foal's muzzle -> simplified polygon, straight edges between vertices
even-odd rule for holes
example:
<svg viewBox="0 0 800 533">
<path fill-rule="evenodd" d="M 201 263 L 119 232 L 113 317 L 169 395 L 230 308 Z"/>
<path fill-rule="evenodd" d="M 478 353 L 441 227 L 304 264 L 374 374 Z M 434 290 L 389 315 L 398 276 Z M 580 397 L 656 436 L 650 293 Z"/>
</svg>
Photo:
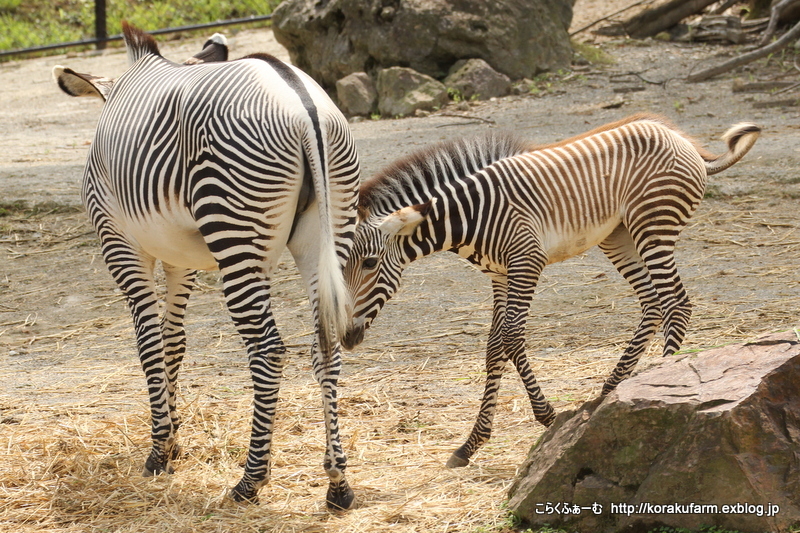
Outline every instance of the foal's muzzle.
<svg viewBox="0 0 800 533">
<path fill-rule="evenodd" d="M 362 324 L 361 326 L 349 326 L 344 336 L 341 340 L 341 343 L 344 348 L 348 350 L 352 350 L 354 348 L 363 341 L 365 328 Z"/>
</svg>

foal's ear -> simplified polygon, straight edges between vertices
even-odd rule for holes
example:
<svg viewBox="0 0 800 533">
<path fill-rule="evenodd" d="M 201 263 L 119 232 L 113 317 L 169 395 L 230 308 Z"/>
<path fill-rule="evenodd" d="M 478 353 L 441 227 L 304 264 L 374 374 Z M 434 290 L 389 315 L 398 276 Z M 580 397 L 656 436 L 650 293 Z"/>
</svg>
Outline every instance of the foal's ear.
<svg viewBox="0 0 800 533">
<path fill-rule="evenodd" d="M 427 202 L 403 208 L 389 215 L 379 224 L 378 229 L 391 236 L 398 235 L 411 235 L 431 211 L 437 199 L 433 198 Z"/>
</svg>

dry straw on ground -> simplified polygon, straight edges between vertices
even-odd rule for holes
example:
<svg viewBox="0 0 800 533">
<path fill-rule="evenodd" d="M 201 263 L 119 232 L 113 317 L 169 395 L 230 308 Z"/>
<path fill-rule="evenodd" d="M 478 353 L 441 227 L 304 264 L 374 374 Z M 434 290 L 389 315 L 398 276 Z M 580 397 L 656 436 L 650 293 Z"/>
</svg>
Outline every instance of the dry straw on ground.
<svg viewBox="0 0 800 533">
<path fill-rule="evenodd" d="M 0 531 L 38 532 L 325 531 L 472 531 L 504 527 L 508 520 L 502 504 L 516 468 L 543 429 L 533 422 L 526 396 L 513 372 L 504 381 L 494 436 L 466 469 L 448 470 L 442 465 L 471 428 L 483 383 L 482 353 L 490 315 L 489 291 L 481 275 L 443 253 L 411 267 L 403 290 L 376 324 L 370 341 L 355 354 L 348 354 L 342 385 L 341 416 L 351 482 L 357 492 L 358 508 L 346 513 L 330 513 L 324 508 L 323 437 L 319 394 L 308 363 L 309 322 L 296 272 L 283 266 L 275 283 L 276 309 L 292 359 L 285 372 L 275 436 L 273 478 L 262 491 L 260 505 L 240 506 L 225 499 L 226 490 L 240 477 L 249 428 L 251 391 L 240 344 L 226 316 L 214 275 L 204 275 L 189 310 L 189 349 L 181 389 L 181 411 L 185 419 L 180 436 L 184 451 L 174 475 L 147 479 L 139 476 L 149 445 L 146 393 L 135 356 L 132 329 L 120 295 L 114 292 L 80 212 L 7 218 L 5 260 L 8 265 L 0 340 L 6 363 L 0 370 L 0 447 Z M 784 259 L 800 246 L 797 213 L 787 209 L 764 213 L 736 199 L 705 204 L 685 234 L 678 260 L 696 307 L 686 349 L 732 342 L 793 324 L 798 308 L 798 274 Z M 545 270 L 530 326 L 529 346 L 532 363 L 548 397 L 560 411 L 596 396 L 638 319 L 638 308 L 627 286 L 599 254 L 592 253 Z M 57 313 L 76 292 L 90 299 L 77 301 L 82 312 Z M 642 367 L 658 362 L 658 342 L 643 360 Z M 761 254 L 757 262 L 746 260 L 748 255 Z"/>
</svg>

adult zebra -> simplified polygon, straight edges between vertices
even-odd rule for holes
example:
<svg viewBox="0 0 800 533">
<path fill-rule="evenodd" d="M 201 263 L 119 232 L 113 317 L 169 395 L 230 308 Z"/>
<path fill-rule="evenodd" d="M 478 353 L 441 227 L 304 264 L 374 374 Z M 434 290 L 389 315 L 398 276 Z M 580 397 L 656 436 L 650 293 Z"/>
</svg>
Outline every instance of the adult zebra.
<svg viewBox="0 0 800 533">
<path fill-rule="evenodd" d="M 724 136 L 729 151 L 718 157 L 707 152 L 662 118 L 640 114 L 556 144 L 535 148 L 513 137 L 494 134 L 441 144 L 414 154 L 386 169 L 361 186 L 359 206 L 359 223 L 345 274 L 354 299 L 353 321 L 342 343 L 349 350 L 362 341 L 365 330 L 398 287 L 403 269 L 412 261 L 443 249 L 456 252 L 491 277 L 493 292 L 493 317 L 487 346 L 485 391 L 477 420 L 466 442 L 449 458 L 448 467 L 461 467 L 490 436 L 500 379 L 508 360 L 512 360 L 526 387 L 536 420 L 549 426 L 556 414 L 541 392 L 525 355 L 524 342 L 525 323 L 538 278 L 545 265 L 575 256 L 597 244 L 634 289 L 642 307 L 642 319 L 630 343 L 602 390 L 606 395 L 628 376 L 663 320 L 665 327 L 664 355 L 672 355 L 682 343 L 692 308 L 675 266 L 673 251 L 680 232 L 699 204 L 705 189 L 707 175 L 722 171 L 740 159 L 755 142 L 761 130 L 753 124 L 734 125 Z"/>
<path fill-rule="evenodd" d="M 145 466 L 145 476 L 172 471 L 171 460 L 178 456 L 176 433 L 180 423 L 175 404 L 176 377 L 185 351 L 184 315 L 197 269 L 221 271 L 227 307 L 246 346 L 254 388 L 254 409 L 250 444 L 244 475 L 231 492 L 233 499 L 255 501 L 259 489 L 269 479 L 271 436 L 285 351 L 270 307 L 270 277 L 284 247 L 289 248 L 306 283 L 317 328 L 312 353 L 314 374 L 322 389 L 327 442 L 324 465 L 330 480 L 326 503 L 333 508 L 349 508 L 355 498 L 345 478 L 346 458 L 339 440 L 337 408 L 337 382 L 341 365 L 338 341 L 349 319 L 349 299 L 342 272 L 354 233 L 360 167 L 347 122 L 322 89 L 301 71 L 263 54 L 228 62 L 208 62 L 209 53 L 180 66 L 162 57 L 153 38 L 126 24 L 122 25 L 131 66 L 115 81 L 58 69 L 55 73 L 63 90 L 107 98 L 88 157 L 82 190 L 83 200 L 100 239 L 105 264 L 128 299 L 134 322 L 140 359 L 147 380 L 151 408 L 153 445 Z M 167 280 L 165 315 L 160 319 L 153 268 L 160 259 Z"/>
</svg>

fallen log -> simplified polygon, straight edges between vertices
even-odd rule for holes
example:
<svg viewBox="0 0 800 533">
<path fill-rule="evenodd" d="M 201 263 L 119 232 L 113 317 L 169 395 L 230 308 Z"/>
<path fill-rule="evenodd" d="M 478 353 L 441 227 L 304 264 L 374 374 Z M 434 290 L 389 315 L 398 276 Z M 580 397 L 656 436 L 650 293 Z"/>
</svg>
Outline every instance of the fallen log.
<svg viewBox="0 0 800 533">
<path fill-rule="evenodd" d="M 609 19 L 626 11 L 633 8 L 648 2 L 650 2 L 653 0 L 639 0 L 601 18 L 594 21 L 593 22 L 574 31 L 569 34 L 571 38 L 572 37 L 582 32 L 591 28 L 597 24 L 604 21 Z"/>
<path fill-rule="evenodd" d="M 779 39 L 768 45 L 755 50 L 732 59 L 714 67 L 692 74 L 687 77 L 687 82 L 697 82 L 704 81 L 723 73 L 728 72 L 740 66 L 744 65 L 780 50 L 800 37 L 800 21 L 793 28 Z"/>
<path fill-rule="evenodd" d="M 633 38 L 640 39 L 653 36 L 672 27 L 685 18 L 700 12 L 706 7 L 718 0 L 669 0 L 659 5 L 641 12 L 622 24 L 628 35 Z"/>
<path fill-rule="evenodd" d="M 683 42 L 730 42 L 736 44 L 742 44 L 746 39 L 739 17 L 720 15 L 711 15 L 702 17 L 700 21 L 695 24 L 689 25 L 685 34 L 679 36 L 676 40 Z"/>
</svg>

